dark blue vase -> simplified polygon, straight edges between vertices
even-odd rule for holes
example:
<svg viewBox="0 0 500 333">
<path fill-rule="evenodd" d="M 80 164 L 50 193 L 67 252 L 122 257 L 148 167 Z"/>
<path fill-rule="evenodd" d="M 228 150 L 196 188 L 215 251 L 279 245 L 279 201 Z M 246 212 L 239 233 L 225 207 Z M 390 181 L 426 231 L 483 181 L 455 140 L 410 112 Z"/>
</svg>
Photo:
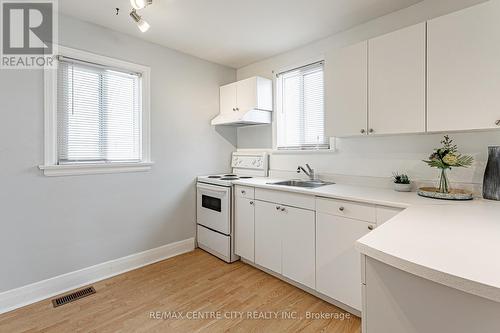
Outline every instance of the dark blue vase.
<svg viewBox="0 0 500 333">
<path fill-rule="evenodd" d="M 483 199 L 496 200 L 500 201 L 500 146 L 492 146 L 488 148 L 489 154 L 488 160 L 484 176 L 483 183 Z"/>
</svg>

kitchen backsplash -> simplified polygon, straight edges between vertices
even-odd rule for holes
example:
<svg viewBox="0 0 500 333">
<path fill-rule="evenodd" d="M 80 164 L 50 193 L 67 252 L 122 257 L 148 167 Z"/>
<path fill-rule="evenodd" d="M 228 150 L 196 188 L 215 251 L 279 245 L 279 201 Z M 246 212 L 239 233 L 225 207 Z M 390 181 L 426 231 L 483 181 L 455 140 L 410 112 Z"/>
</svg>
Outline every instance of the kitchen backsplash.
<svg viewBox="0 0 500 333">
<path fill-rule="evenodd" d="M 430 185 L 437 181 L 439 176 L 438 170 L 428 167 L 422 160 L 428 158 L 434 148 L 438 146 L 443 134 L 422 134 L 414 135 L 380 136 L 336 139 L 336 151 L 327 152 L 271 153 L 270 160 L 271 175 L 278 176 L 297 177 L 296 170 L 297 166 L 309 163 L 321 177 L 338 182 L 377 187 L 392 187 L 390 178 L 393 171 L 406 172 L 418 184 Z M 461 133 L 450 133 L 462 153 L 472 155 L 475 160 L 472 168 L 459 168 L 451 170 L 449 174 L 452 186 L 469 189 L 477 193 L 481 192 L 482 181 L 487 159 L 488 145 L 500 145 L 500 131 L 492 131 Z"/>
</svg>

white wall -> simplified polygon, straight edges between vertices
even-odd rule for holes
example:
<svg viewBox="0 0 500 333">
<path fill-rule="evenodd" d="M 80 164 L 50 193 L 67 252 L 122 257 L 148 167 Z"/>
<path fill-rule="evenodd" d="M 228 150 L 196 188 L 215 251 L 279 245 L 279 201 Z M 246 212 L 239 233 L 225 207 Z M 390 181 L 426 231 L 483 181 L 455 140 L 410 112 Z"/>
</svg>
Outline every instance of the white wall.
<svg viewBox="0 0 500 333">
<path fill-rule="evenodd" d="M 438 146 L 442 135 L 433 135 L 405 135 L 381 137 L 348 138 L 338 140 L 338 151 L 333 154 L 272 154 L 271 159 L 271 168 L 275 171 L 294 171 L 298 164 L 311 163 L 319 173 L 356 176 L 389 177 L 393 171 L 405 171 L 415 178 L 422 180 L 434 180 L 437 176 L 436 170 L 428 167 L 421 161 L 429 155 L 433 148 Z M 355 27 L 327 38 L 242 68 L 237 71 L 238 80 L 257 75 L 272 78 L 273 72 L 290 66 L 302 64 L 311 59 L 316 59 L 328 51 L 371 38 L 479 3 L 485 0 L 424 0 L 418 4 Z M 451 174 L 451 179 L 460 182 L 480 184 L 482 181 L 488 145 L 500 144 L 500 131 L 451 134 L 464 152 L 473 154 L 477 161 L 472 169 L 454 170 Z M 238 128 L 238 149 L 272 149 L 272 129 L 270 125 Z"/>
<path fill-rule="evenodd" d="M 63 177 L 44 177 L 36 166 L 43 163 L 43 78 L 41 70 L 0 70 L 0 182 L 0 292 L 96 264 L 195 236 L 195 177 L 200 174 L 229 171 L 230 154 L 235 148 L 236 132 L 217 133 L 209 122 L 218 112 L 219 85 L 234 81 L 236 73 L 233 69 L 221 66 L 97 26 L 66 17 L 60 17 L 60 44 L 151 66 L 152 159 L 155 163 L 151 172 Z"/>
</svg>

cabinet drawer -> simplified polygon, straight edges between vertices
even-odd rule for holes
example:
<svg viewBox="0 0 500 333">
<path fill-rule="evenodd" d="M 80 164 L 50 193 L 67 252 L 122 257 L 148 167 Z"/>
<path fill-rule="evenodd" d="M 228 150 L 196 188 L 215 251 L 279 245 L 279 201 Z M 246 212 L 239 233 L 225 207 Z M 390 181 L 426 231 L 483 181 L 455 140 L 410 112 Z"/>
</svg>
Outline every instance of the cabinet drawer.
<svg viewBox="0 0 500 333">
<path fill-rule="evenodd" d="M 255 199 L 259 200 L 264 201 L 286 205 L 310 210 L 315 210 L 315 200 L 314 196 L 288 192 L 284 191 L 271 190 L 259 188 L 255 188 Z"/>
<path fill-rule="evenodd" d="M 243 186 L 238 185 L 236 186 L 235 187 L 235 195 L 238 197 L 249 199 L 254 199 L 254 196 L 255 190 L 253 187 Z"/>
<path fill-rule="evenodd" d="M 376 211 L 376 219 L 377 225 L 381 225 L 395 216 L 400 213 L 404 209 L 398 208 L 381 206 L 377 206 Z"/>
<path fill-rule="evenodd" d="M 376 209 L 374 205 L 371 205 L 339 200 L 322 198 L 316 198 L 316 211 L 337 216 L 360 220 L 370 222 L 376 222 Z"/>
</svg>

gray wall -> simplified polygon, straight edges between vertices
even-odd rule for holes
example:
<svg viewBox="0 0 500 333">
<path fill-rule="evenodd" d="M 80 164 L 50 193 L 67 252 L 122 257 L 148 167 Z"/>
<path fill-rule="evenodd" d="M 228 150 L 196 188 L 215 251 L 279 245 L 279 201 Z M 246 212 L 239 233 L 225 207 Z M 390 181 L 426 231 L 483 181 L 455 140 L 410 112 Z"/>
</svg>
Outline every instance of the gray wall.
<svg viewBox="0 0 500 333">
<path fill-rule="evenodd" d="M 125 35 L 67 17 L 60 17 L 60 44 L 150 66 L 152 89 L 152 158 L 155 164 L 151 172 L 120 174 L 59 177 L 44 177 L 36 166 L 43 163 L 43 76 L 41 70 L 0 70 L 0 110 L 2 118 L 0 125 L 0 292 L 96 264 L 195 236 L 195 197 L 194 178 L 200 174 L 228 171 L 231 152 L 235 149 L 236 135 L 233 129 L 226 133 L 217 133 L 208 121 L 218 113 L 218 101 L 219 85 L 235 81 L 236 72 L 232 69 L 214 64 Z"/>
</svg>

